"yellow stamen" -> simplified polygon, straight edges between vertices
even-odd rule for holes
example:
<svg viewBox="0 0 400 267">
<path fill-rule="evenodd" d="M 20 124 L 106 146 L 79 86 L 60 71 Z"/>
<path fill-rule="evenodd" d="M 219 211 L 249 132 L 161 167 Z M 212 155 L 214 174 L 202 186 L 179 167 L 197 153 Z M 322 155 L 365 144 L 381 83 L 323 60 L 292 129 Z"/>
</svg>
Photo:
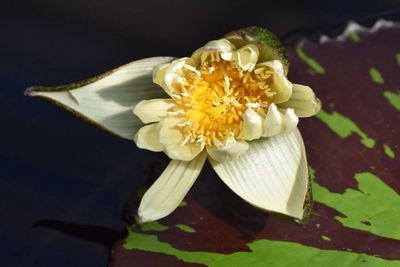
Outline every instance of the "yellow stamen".
<svg viewBox="0 0 400 267">
<path fill-rule="evenodd" d="M 201 143 L 202 145 L 213 146 L 214 140 L 217 139 L 221 142 L 225 143 L 236 138 L 239 135 L 243 119 L 243 114 L 247 108 L 253 108 L 261 114 L 265 114 L 270 102 L 270 97 L 274 95 L 270 90 L 270 74 L 257 69 L 253 71 L 244 71 L 234 62 L 225 61 L 221 59 L 218 53 L 211 52 L 202 58 L 201 68 L 197 69 L 191 66 L 185 66 L 182 70 L 183 76 L 176 85 L 173 91 L 173 97 L 177 104 L 170 114 L 172 115 L 179 116 L 183 122 L 179 124 L 179 128 L 185 136 L 184 143 L 191 142 Z"/>
</svg>

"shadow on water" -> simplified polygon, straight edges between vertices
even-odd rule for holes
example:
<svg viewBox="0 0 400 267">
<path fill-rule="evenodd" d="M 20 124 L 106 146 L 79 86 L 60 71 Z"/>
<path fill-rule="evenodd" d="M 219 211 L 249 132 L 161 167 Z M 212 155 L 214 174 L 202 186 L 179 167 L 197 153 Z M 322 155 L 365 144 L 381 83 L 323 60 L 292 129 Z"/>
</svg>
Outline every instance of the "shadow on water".
<svg viewBox="0 0 400 267">
<path fill-rule="evenodd" d="M 124 234 L 124 231 L 116 231 L 112 229 L 100 226 L 92 225 L 79 224 L 77 223 L 60 221 L 56 220 L 47 219 L 45 220 L 40 220 L 32 224 L 32 228 L 37 228 L 41 227 L 51 229 L 59 232 L 66 235 L 81 239 L 98 244 L 102 245 L 107 249 L 108 253 L 108 257 L 110 258 L 112 250 L 114 243 L 118 241 Z"/>
<path fill-rule="evenodd" d="M 142 175 L 146 177 L 146 182 L 144 186 L 132 191 L 132 193 L 129 198 L 125 201 L 122 215 L 122 219 L 129 225 L 133 225 L 136 224 L 136 215 L 141 199 L 145 192 L 156 180 L 162 173 L 167 166 L 170 160 L 164 155 L 160 155 L 160 156 L 152 160 L 147 161 L 146 166 L 148 173 L 139 174 L 137 175 Z"/>
<path fill-rule="evenodd" d="M 268 214 L 250 205 L 228 188 L 215 172 L 209 163 L 206 163 L 203 168 L 199 181 L 196 183 L 196 187 L 192 190 L 191 195 L 195 201 L 205 209 L 228 225 L 236 229 L 241 234 L 241 238 L 247 240 L 253 240 L 260 232 L 264 227 L 268 219 Z"/>
</svg>

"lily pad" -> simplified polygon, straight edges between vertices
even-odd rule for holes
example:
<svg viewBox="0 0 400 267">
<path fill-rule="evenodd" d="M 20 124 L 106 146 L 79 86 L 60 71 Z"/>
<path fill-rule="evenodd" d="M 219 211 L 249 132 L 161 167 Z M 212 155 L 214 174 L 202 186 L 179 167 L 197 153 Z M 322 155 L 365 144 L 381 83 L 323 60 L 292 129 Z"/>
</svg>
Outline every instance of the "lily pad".
<svg viewBox="0 0 400 267">
<path fill-rule="evenodd" d="M 181 207 L 169 217 L 159 221 L 161 231 L 144 231 L 136 227 L 128 229 L 126 236 L 115 244 L 110 267 L 134 266 L 156 266 L 163 263 L 178 266 L 400 266 L 400 227 L 398 215 L 400 211 L 399 154 L 400 119 L 398 105 L 387 95 L 398 95 L 400 81 L 398 60 L 400 37 L 400 29 L 393 22 L 379 21 L 369 30 L 353 23 L 338 37 L 322 37 L 319 43 L 303 41 L 296 48 L 287 50 L 291 65 L 290 80 L 308 85 L 314 89 L 325 105 L 321 115 L 301 122 L 300 126 L 307 149 L 307 156 L 315 174 L 313 181 L 315 203 L 306 225 L 298 225 L 284 218 L 267 215 L 245 203 L 226 188 L 210 168 L 205 170 Z M 370 69 L 376 69 L 382 78 L 378 84 L 370 74 Z M 189 225 L 195 232 L 184 231 L 176 225 Z M 333 114 L 339 119 L 332 119 Z"/>
</svg>

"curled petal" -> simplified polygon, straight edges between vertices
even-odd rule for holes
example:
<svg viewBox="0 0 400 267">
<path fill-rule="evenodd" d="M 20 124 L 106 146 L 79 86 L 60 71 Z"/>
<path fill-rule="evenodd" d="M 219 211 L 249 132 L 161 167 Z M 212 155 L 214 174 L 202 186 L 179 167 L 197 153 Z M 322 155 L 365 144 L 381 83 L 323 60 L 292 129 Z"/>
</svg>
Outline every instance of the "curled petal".
<svg viewBox="0 0 400 267">
<path fill-rule="evenodd" d="M 154 123 L 156 124 L 151 124 L 143 126 L 139 130 L 136 134 L 134 140 L 136 144 L 139 148 L 145 149 L 156 152 L 160 152 L 164 150 L 164 145 L 158 142 L 158 123 Z"/>
<path fill-rule="evenodd" d="M 315 95 L 313 91 L 310 87 L 298 84 L 293 84 L 293 92 L 289 100 L 286 102 L 279 104 L 279 108 L 289 108 L 289 107 L 293 108 L 297 116 L 302 117 L 309 117 L 315 115 L 319 111 L 321 107 L 321 103 L 319 99 Z"/>
<path fill-rule="evenodd" d="M 160 219 L 168 215 L 177 208 L 193 184 L 200 173 L 206 159 L 206 153 L 202 153 L 197 157 L 189 162 L 180 161 L 176 160 L 172 160 L 161 175 L 151 187 L 147 190 L 142 199 L 138 211 L 138 222 L 143 223 Z"/>
<path fill-rule="evenodd" d="M 186 66 L 193 70 L 194 62 L 191 58 L 186 57 L 184 58 L 176 59 L 169 64 L 165 70 L 164 79 L 164 84 L 163 88 L 166 92 L 166 93 L 172 97 L 174 93 L 180 89 L 180 81 L 185 78 L 183 71 L 188 70 L 183 67 Z M 160 69 L 161 73 L 160 76 L 162 76 L 163 69 Z M 157 78 L 157 73 L 156 76 Z"/>
<path fill-rule="evenodd" d="M 201 48 L 199 49 L 210 50 L 216 50 L 222 53 L 227 52 L 231 52 L 234 47 L 234 46 L 231 42 L 226 39 L 217 39 L 219 40 L 214 40 L 209 42 L 204 46 Z"/>
<path fill-rule="evenodd" d="M 263 131 L 262 136 L 265 137 L 270 137 L 275 135 L 281 132 L 282 124 L 282 116 L 278 109 L 276 105 L 272 103 L 269 107 L 268 110 L 266 117 L 263 124 Z"/>
<path fill-rule="evenodd" d="M 249 145 L 245 141 L 239 140 L 240 141 L 230 142 L 228 144 L 224 144 L 218 141 L 214 141 L 214 147 L 207 147 L 207 151 L 211 158 L 219 162 L 220 162 L 233 159 L 246 152 L 248 148 Z"/>
<path fill-rule="evenodd" d="M 244 71 L 252 71 L 257 63 L 259 54 L 259 50 L 257 46 L 252 44 L 249 44 L 239 49 L 237 52 L 238 63 Z"/>
<path fill-rule="evenodd" d="M 247 109 L 244 114 L 243 119 L 243 123 L 241 129 L 240 135 L 238 137 L 239 139 L 250 140 L 257 139 L 261 137 L 262 131 L 262 117 L 255 111 L 251 108 L 247 108 Z"/>
<path fill-rule="evenodd" d="M 133 112 L 136 116 L 140 118 L 140 120 L 144 123 L 158 122 L 164 117 L 167 115 L 167 111 L 175 105 L 175 102 L 171 99 L 154 99 L 150 100 L 144 100 L 140 102 L 134 107 Z"/>
<path fill-rule="evenodd" d="M 286 134 L 280 134 L 270 138 L 263 138 L 250 142 L 248 151 L 240 156 L 229 161 L 218 162 L 211 159 L 210 163 L 221 179 L 237 194 L 246 201 L 259 208 L 268 211 L 284 214 L 302 220 L 304 212 L 304 204 L 309 201 L 308 196 L 309 187 L 308 184 L 309 180 L 306 156 L 303 142 L 298 129 Z"/>
<path fill-rule="evenodd" d="M 293 85 L 292 84 L 287 78 L 284 73 L 283 65 L 282 65 L 281 61 L 277 60 L 273 60 L 273 61 L 264 62 L 257 65 L 257 68 L 262 67 L 264 66 L 269 68 L 273 71 L 272 76 L 273 82 L 271 86 L 272 90 L 272 91 L 276 93 L 273 97 L 273 102 L 277 104 L 285 102 L 289 100 L 292 94 L 292 89 Z"/>
<path fill-rule="evenodd" d="M 195 62 L 195 66 L 199 67 L 201 65 L 202 61 L 201 59 L 204 52 L 215 51 L 219 53 L 224 60 L 229 60 L 232 56 L 232 52 L 235 48 L 235 46 L 229 41 L 225 39 L 220 39 L 218 40 L 214 40 L 209 42 L 204 46 L 198 49 L 193 53 L 191 57 L 194 61 Z"/>
</svg>

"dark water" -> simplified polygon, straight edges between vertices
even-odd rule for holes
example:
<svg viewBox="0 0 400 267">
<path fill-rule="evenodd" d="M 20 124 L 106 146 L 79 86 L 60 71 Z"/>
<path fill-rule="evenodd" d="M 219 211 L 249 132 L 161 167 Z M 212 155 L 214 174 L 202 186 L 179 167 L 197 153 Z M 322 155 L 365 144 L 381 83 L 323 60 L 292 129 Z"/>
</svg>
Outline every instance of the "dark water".
<svg viewBox="0 0 400 267">
<path fill-rule="evenodd" d="M 1 94 L 0 115 L 1 126 L 0 135 L 0 209 L 1 266 L 105 266 L 113 242 L 120 237 L 124 223 L 122 216 L 125 201 L 141 186 L 145 185 L 151 162 L 158 161 L 167 162 L 166 157 L 138 150 L 133 143 L 119 139 L 80 121 L 73 116 L 41 100 L 24 97 L 23 92 L 27 86 L 43 84 L 50 85 L 67 83 L 89 77 L 136 59 L 158 55 L 186 56 L 206 42 L 234 29 L 251 25 L 267 26 L 290 45 L 303 35 L 313 38 L 321 32 L 335 33 L 341 30 L 348 19 L 370 23 L 378 16 L 398 20 L 398 1 L 331 1 L 264 1 L 260 4 L 255 1 L 110 1 L 43 1 L 2 1 L 0 5 L 0 90 Z M 199 179 L 194 190 L 201 190 L 203 179 Z"/>
</svg>

